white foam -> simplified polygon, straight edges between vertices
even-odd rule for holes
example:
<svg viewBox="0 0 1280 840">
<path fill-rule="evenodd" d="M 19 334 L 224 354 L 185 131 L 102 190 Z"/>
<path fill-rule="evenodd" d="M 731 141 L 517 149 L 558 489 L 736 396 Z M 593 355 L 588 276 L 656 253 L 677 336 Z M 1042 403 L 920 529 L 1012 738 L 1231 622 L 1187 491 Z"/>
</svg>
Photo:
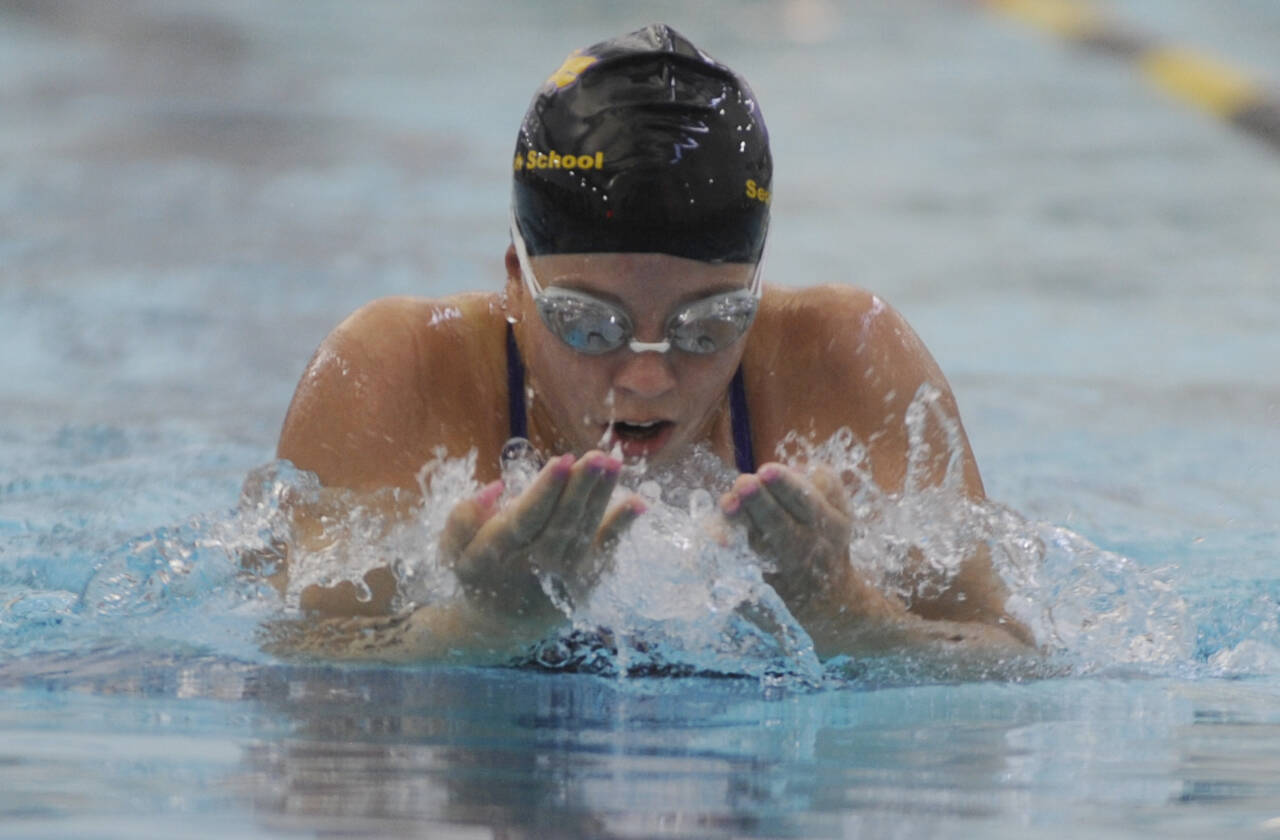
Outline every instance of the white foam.
<svg viewBox="0 0 1280 840">
<path fill-rule="evenodd" d="M 959 427 L 938 408 L 938 392 L 925 387 L 911 405 L 906 422 L 913 449 L 903 491 L 889 494 L 875 484 L 867 462 L 867 447 L 846 429 L 816 446 L 793 434 L 778 447 L 775 457 L 802 470 L 819 462 L 834 471 L 845 485 L 855 522 L 850 544 L 851 563 L 873 583 L 910 604 L 946 590 L 976 545 L 985 545 L 1009 591 L 1008 610 L 1032 629 L 1038 643 L 1058 660 L 1083 671 L 1119 664 L 1165 665 L 1190 658 L 1194 641 L 1186 605 L 1162 578 L 1064 528 L 1028 520 L 995 502 L 974 503 L 964 494 Z M 635 491 L 649 507 L 617 545 L 613 563 L 584 604 L 562 604 L 575 629 L 609 628 L 620 670 L 645 659 L 701 670 L 763 675 L 783 670 L 809 680 L 821 671 L 808 637 L 764 578 L 767 569 L 739 534 L 725 528 L 714 499 L 732 483 L 734 471 L 708 450 L 696 449 L 676 466 L 658 469 L 628 465 L 613 502 Z M 463 459 L 434 458 L 419 475 L 424 500 L 408 521 L 390 521 L 363 506 L 342 508 L 342 494 L 323 489 L 307 473 L 274 478 L 255 528 L 279 539 L 281 529 L 280 498 L 328 501 L 339 513 L 323 521 L 331 546 L 293 560 L 286 602 L 294 608 L 303 587 L 349 581 L 360 587 L 366 571 L 390 562 L 400 584 L 399 606 L 405 608 L 462 597 L 454 575 L 441 562 L 437 544 L 451 509 L 477 490 L 474 453 Z M 532 455 L 506 465 L 507 500 L 528 486 L 539 466 Z M 935 463 L 946 463 L 942 484 L 931 486 L 927 479 Z M 927 439 L 948 441 L 948 451 L 929 452 Z M 543 580 L 547 592 L 559 592 L 555 581 Z"/>
</svg>

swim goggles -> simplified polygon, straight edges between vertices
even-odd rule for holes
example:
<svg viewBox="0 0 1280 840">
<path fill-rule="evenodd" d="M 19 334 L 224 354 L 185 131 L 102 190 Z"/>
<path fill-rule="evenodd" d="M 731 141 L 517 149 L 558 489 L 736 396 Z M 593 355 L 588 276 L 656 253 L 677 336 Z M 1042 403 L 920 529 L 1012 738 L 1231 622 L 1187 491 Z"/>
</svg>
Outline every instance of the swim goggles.
<svg viewBox="0 0 1280 840">
<path fill-rule="evenodd" d="M 745 334 L 753 321 L 762 292 L 762 259 L 756 263 L 750 287 L 717 294 L 691 302 L 681 307 L 666 320 L 664 341 L 644 342 L 636 340 L 633 322 L 626 312 L 619 307 L 581 291 L 556 286 L 542 288 L 534 275 L 525 244 L 513 212 L 510 220 L 511 234 L 525 285 L 533 297 L 542 321 L 555 336 L 577 352 L 589 355 L 603 355 L 627 345 L 634 352 L 669 352 L 672 347 L 693 354 L 712 354 L 728 348 Z"/>
</svg>

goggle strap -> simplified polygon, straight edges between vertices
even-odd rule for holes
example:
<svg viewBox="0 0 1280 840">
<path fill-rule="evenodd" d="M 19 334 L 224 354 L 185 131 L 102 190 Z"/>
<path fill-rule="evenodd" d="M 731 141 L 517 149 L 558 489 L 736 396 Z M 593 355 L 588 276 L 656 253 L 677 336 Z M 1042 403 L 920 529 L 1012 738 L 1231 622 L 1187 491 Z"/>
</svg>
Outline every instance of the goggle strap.
<svg viewBox="0 0 1280 840">
<path fill-rule="evenodd" d="M 524 284 L 534 298 L 541 294 L 542 290 L 533 273 L 527 250 L 526 244 L 520 232 L 514 209 L 509 209 L 509 223 L 512 242 L 515 248 Z"/>
<path fill-rule="evenodd" d="M 768 218 L 766 217 L 762 234 L 764 238 L 764 242 L 755 265 L 750 290 L 753 296 L 758 299 L 762 296 L 763 290 L 763 269 L 768 250 L 769 240 L 767 236 L 768 230 Z"/>
</svg>

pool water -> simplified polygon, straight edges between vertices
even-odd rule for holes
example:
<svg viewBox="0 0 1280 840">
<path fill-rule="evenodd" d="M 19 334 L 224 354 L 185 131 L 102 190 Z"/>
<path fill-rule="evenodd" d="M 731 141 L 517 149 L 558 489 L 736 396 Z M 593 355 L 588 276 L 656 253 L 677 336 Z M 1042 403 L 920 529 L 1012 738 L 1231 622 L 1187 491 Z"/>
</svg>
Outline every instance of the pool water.
<svg viewBox="0 0 1280 840">
<path fill-rule="evenodd" d="M 31 837 L 360 835 L 588 837 L 1280 836 L 1280 294 L 1280 161 L 1273 148 L 1162 95 L 1125 64 L 1067 46 L 977 4 L 951 0 L 650 3 L 641 14 L 622 5 L 275 2 L 0 2 L 0 569 L 0 835 Z M 668 673 L 632 658 L 592 674 L 434 665 L 398 668 L 286 662 L 262 650 L 260 628 L 289 609 L 235 563 L 238 551 L 267 541 L 278 524 L 271 493 L 306 480 L 270 460 L 284 409 L 309 354 L 337 320 L 371 297 L 494 288 L 501 281 L 511 138 L 532 90 L 572 48 L 656 20 L 665 20 L 749 77 L 769 120 L 777 167 L 770 283 L 851 282 L 874 289 L 906 314 L 950 377 L 993 504 L 972 516 L 1019 562 L 1006 566 L 1055 668 L 1018 679 L 973 679 L 913 669 L 910 662 L 819 664 L 750 635 L 736 648 L 698 645 L 727 636 L 688 611 L 665 623 Z M 1280 81 L 1280 7 L 1256 0 L 1113 0 L 1105 11 L 1133 29 L 1209 52 L 1263 80 Z M 679 536 L 691 520 L 675 504 L 639 549 Z M 930 499 L 907 503 L 909 537 L 927 534 Z M 653 615 L 609 603 L 600 615 L 640 623 Z M 679 588 L 678 563 L 655 577 Z"/>
</svg>

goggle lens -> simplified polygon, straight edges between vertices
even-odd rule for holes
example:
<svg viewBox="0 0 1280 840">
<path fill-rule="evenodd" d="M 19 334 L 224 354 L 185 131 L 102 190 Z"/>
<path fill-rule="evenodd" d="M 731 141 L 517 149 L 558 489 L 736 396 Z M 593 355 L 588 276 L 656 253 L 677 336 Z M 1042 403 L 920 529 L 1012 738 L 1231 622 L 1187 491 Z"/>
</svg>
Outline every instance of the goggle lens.
<svg viewBox="0 0 1280 840">
<path fill-rule="evenodd" d="M 631 321 L 623 311 L 607 303 L 575 290 L 558 287 L 542 289 L 536 300 L 537 308 L 544 323 L 551 332 L 574 350 L 589 355 L 599 355 L 614 351 L 629 343 L 634 333 Z M 744 335 L 752 322 L 758 299 L 747 289 L 721 294 L 689 304 L 667 320 L 666 341 L 681 351 L 703 355 L 718 352 L 730 346 Z"/>
<path fill-rule="evenodd" d="M 553 334 L 576 351 L 590 355 L 598 355 L 610 352 L 620 347 L 628 341 L 633 332 L 631 322 L 624 313 L 602 302 L 572 290 L 553 287 L 543 291 L 536 299 L 537 308 L 544 323 Z"/>
<path fill-rule="evenodd" d="M 536 281 L 513 209 L 510 218 L 510 228 L 524 283 L 533 297 L 542 320 L 550 331 L 575 351 L 589 355 L 603 355 L 629 344 L 636 352 L 650 351 L 665 352 L 673 347 L 689 353 L 705 355 L 726 349 L 745 334 L 753 321 L 761 294 L 762 259 L 756 264 L 750 288 L 721 293 L 687 304 L 667 321 L 664 342 L 650 343 L 634 341 L 634 326 L 626 313 L 617 307 L 583 292 L 561 287 L 544 288 Z"/>
<path fill-rule="evenodd" d="M 693 303 L 676 313 L 668 322 L 667 335 L 672 345 L 685 352 L 700 354 L 711 354 L 727 348 L 744 335 L 753 321 L 758 300 L 751 292 L 741 291 L 727 293 Z"/>
</svg>

